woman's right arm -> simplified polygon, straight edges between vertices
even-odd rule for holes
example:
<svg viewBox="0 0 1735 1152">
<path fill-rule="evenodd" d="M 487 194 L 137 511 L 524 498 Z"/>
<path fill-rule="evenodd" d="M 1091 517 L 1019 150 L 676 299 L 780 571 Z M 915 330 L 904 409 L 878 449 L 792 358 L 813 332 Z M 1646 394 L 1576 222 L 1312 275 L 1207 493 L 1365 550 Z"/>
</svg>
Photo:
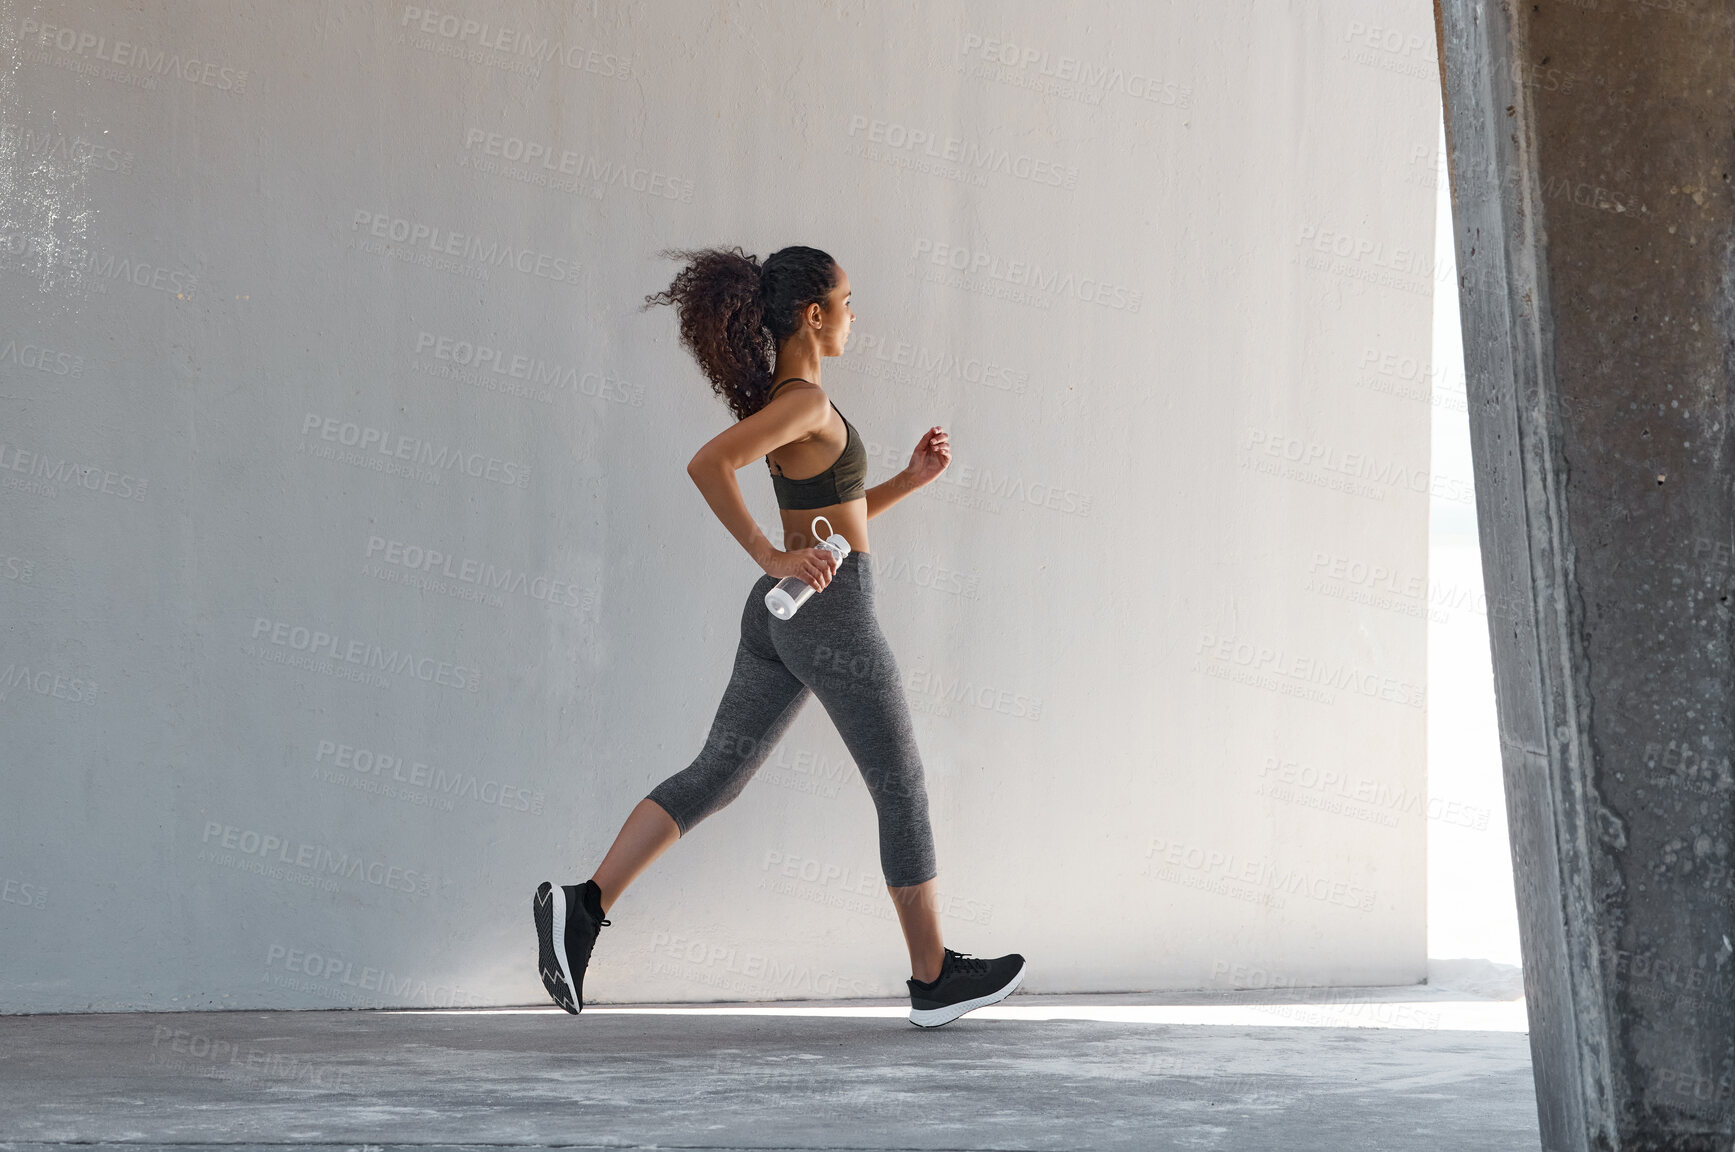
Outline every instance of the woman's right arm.
<svg viewBox="0 0 1735 1152">
<path fill-rule="evenodd" d="M 719 520 L 764 571 L 779 578 L 795 575 L 822 591 L 836 568 L 830 552 L 817 547 L 786 553 L 775 548 L 753 520 L 739 487 L 735 472 L 778 447 L 811 434 L 823 427 L 830 405 L 819 388 L 794 388 L 785 390 L 761 410 L 737 422 L 700 448 L 686 470 Z"/>
</svg>

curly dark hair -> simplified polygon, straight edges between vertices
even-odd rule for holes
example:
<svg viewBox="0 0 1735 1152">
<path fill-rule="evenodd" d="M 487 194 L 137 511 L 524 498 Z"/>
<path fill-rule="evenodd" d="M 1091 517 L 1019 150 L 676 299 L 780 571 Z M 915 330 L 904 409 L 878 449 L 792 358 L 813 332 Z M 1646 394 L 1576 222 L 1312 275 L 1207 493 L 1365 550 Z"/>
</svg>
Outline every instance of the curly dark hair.
<svg viewBox="0 0 1735 1152">
<path fill-rule="evenodd" d="M 777 346 L 798 330 L 800 313 L 811 303 L 823 303 L 837 283 L 837 263 L 825 252 L 811 247 L 791 246 L 776 251 L 761 263 L 738 247 L 664 251 L 661 256 L 686 262 L 666 291 L 646 296 L 644 308 L 663 303 L 677 306 L 682 341 L 693 354 L 716 392 L 740 420 L 762 408 L 773 382 L 771 377 Z"/>
</svg>

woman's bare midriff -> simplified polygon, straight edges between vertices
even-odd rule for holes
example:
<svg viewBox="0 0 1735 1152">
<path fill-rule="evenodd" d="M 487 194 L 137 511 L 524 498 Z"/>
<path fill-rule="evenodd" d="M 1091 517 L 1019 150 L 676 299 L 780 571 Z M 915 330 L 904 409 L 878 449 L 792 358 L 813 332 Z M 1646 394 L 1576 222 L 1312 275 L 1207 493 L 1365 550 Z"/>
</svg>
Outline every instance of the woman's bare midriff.
<svg viewBox="0 0 1735 1152">
<path fill-rule="evenodd" d="M 824 516 L 834 532 L 841 533 L 848 542 L 853 552 L 868 552 L 867 517 L 867 500 L 863 497 L 838 504 L 814 509 L 779 509 L 784 535 L 783 551 L 793 551 L 816 546 L 819 541 L 812 534 L 812 521 L 815 516 Z"/>
<path fill-rule="evenodd" d="M 814 516 L 824 516 L 834 531 L 843 535 L 853 551 L 868 552 L 867 499 L 862 497 L 841 503 L 812 509 L 779 509 L 784 535 L 783 551 L 793 551 L 816 546 L 819 541 L 811 532 Z M 829 421 L 824 434 L 783 445 L 767 456 L 772 464 L 792 477 L 807 478 L 820 474 L 840 456 L 846 445 L 848 432 L 841 415 L 828 406 Z"/>
</svg>

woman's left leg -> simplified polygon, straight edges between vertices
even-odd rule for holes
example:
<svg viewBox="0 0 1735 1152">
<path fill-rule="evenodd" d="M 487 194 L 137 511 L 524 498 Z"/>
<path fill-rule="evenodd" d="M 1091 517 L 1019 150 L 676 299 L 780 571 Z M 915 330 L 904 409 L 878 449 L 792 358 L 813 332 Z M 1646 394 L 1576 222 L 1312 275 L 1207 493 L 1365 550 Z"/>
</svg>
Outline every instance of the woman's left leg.
<svg viewBox="0 0 1735 1152">
<path fill-rule="evenodd" d="M 673 817 L 657 802 L 647 797 L 639 801 L 626 820 L 591 879 L 598 889 L 601 909 L 606 912 L 620 894 L 656 859 L 680 838 L 681 832 Z"/>
<path fill-rule="evenodd" d="M 875 616 L 871 566 L 865 553 L 846 556 L 826 591 L 811 598 L 792 620 L 770 622 L 770 636 L 784 665 L 819 698 L 859 769 L 877 812 L 881 868 L 909 948 L 914 978 L 926 982 L 938 976 L 945 955 L 935 897 L 937 867 L 922 763 L 898 666 Z"/>
<path fill-rule="evenodd" d="M 940 975 L 944 958 L 944 946 L 937 907 L 937 879 L 932 879 L 917 885 L 902 887 L 888 887 L 904 935 L 911 960 L 912 978 L 923 983 L 931 982 Z"/>
</svg>

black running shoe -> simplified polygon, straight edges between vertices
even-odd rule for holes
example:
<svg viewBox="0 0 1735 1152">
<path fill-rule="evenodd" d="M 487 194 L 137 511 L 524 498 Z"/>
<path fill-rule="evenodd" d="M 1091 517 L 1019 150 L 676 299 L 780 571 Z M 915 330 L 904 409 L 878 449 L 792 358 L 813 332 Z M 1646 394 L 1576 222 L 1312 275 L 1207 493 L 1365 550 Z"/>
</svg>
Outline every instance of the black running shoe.
<svg viewBox="0 0 1735 1152">
<path fill-rule="evenodd" d="M 912 1006 L 909 1020 L 919 1027 L 933 1027 L 946 1024 L 971 1011 L 1003 1000 L 1019 986 L 1025 970 L 1025 959 L 1017 953 L 991 959 L 980 958 L 945 949 L 941 974 L 931 986 L 923 986 L 912 979 L 908 980 Z"/>
<path fill-rule="evenodd" d="M 533 915 L 539 943 L 539 973 L 546 990 L 555 1003 L 571 1014 L 581 1012 L 583 977 L 600 927 L 611 924 L 609 920 L 593 917 L 583 904 L 581 885 L 564 885 L 557 889 L 550 882 L 543 882 L 537 890 L 533 902 Z"/>
</svg>

